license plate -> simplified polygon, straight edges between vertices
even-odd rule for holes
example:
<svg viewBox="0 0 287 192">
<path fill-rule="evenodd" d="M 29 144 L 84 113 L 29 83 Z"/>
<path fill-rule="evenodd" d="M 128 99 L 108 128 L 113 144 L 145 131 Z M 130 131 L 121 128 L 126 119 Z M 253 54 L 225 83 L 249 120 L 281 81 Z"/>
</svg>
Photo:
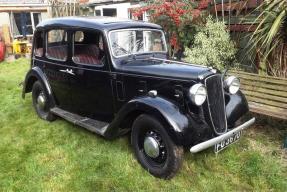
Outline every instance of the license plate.
<svg viewBox="0 0 287 192">
<path fill-rule="evenodd" d="M 241 131 L 237 133 L 227 139 L 224 140 L 219 143 L 216 144 L 214 149 L 215 153 L 217 153 L 224 149 L 231 144 L 234 143 L 240 139 L 242 133 Z"/>
</svg>

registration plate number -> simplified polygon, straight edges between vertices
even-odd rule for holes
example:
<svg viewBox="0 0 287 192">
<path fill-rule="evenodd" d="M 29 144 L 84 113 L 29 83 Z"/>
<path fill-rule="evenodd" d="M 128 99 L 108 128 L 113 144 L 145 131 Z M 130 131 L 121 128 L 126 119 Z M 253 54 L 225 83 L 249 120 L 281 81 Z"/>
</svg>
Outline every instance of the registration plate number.
<svg viewBox="0 0 287 192">
<path fill-rule="evenodd" d="M 231 144 L 234 143 L 240 139 L 242 132 L 240 132 L 242 131 L 238 132 L 227 139 L 224 140 L 219 143 L 216 144 L 214 149 L 215 153 L 217 153 L 221 151 Z"/>
</svg>

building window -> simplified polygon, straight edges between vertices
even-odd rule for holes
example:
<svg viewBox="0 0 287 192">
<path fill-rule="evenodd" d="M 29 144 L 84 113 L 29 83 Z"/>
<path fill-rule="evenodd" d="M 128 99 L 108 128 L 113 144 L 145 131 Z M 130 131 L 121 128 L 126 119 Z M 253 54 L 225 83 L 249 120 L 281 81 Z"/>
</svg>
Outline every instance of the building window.
<svg viewBox="0 0 287 192">
<path fill-rule="evenodd" d="M 11 27 L 11 31 L 13 32 L 13 36 L 21 36 L 32 35 L 35 29 L 35 28 L 41 20 L 41 14 L 39 13 L 25 12 L 17 13 L 12 13 L 14 12 L 10 13 Z"/>
<path fill-rule="evenodd" d="M 115 8 L 104 8 L 103 11 L 103 16 L 106 16 L 117 17 L 117 9 Z"/>
<path fill-rule="evenodd" d="M 32 13 L 32 18 L 34 21 L 34 30 L 36 26 L 40 23 L 41 19 L 41 14 L 39 13 Z"/>
<path fill-rule="evenodd" d="M 101 16 L 101 10 L 95 10 L 95 16 Z"/>
</svg>

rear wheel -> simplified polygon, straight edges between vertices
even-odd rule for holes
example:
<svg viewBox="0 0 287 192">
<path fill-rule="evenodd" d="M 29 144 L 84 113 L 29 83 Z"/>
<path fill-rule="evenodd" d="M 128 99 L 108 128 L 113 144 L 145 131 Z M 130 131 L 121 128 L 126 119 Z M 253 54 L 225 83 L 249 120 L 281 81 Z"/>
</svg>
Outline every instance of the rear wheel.
<svg viewBox="0 0 287 192">
<path fill-rule="evenodd" d="M 146 115 L 140 115 L 133 124 L 131 139 L 135 154 L 140 164 L 154 176 L 167 179 L 173 177 L 181 166 L 183 157 L 183 148 L 173 143 L 166 131 L 160 122 L 154 118 L 150 116 Z"/>
<path fill-rule="evenodd" d="M 48 121 L 52 121 L 56 119 L 55 115 L 50 112 L 51 105 L 51 101 L 50 101 L 46 90 L 42 84 L 41 82 L 37 81 L 33 84 L 32 93 L 32 95 L 33 105 L 38 116 L 43 119 Z"/>
</svg>

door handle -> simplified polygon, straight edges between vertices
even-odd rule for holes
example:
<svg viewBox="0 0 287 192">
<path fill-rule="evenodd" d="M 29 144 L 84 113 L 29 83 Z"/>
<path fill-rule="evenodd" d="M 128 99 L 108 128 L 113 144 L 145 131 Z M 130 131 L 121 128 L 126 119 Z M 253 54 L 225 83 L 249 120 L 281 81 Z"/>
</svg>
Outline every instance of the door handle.
<svg viewBox="0 0 287 192">
<path fill-rule="evenodd" d="M 73 69 L 67 69 L 67 73 L 73 75 L 75 75 L 75 72 L 74 74 Z"/>
<path fill-rule="evenodd" d="M 75 72 L 74 74 L 73 69 L 66 69 L 64 70 L 58 70 L 61 72 L 67 73 L 73 75 L 75 75 Z"/>
</svg>

